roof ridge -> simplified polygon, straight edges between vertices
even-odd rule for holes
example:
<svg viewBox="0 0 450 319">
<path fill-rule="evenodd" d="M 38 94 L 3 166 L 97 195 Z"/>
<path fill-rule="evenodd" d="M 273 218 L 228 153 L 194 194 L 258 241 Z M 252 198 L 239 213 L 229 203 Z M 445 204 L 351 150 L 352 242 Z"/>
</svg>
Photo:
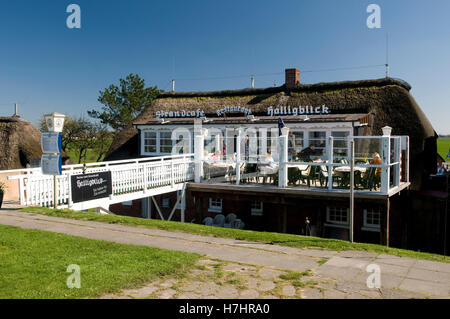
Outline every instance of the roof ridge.
<svg viewBox="0 0 450 319">
<path fill-rule="evenodd" d="M 232 90 L 206 91 L 180 92 L 162 92 L 157 98 L 186 97 L 202 97 L 215 96 L 219 97 L 226 96 L 231 96 L 263 94 L 273 94 L 285 92 L 302 92 L 319 91 L 341 89 L 363 87 L 371 87 L 376 86 L 380 87 L 384 86 L 395 85 L 399 86 L 409 91 L 411 90 L 411 86 L 405 81 L 401 79 L 391 78 L 382 78 L 378 79 L 360 80 L 350 81 L 322 82 L 311 84 L 299 84 L 295 87 L 290 89 L 286 89 L 285 85 L 277 87 L 259 88 L 248 88 Z"/>
</svg>

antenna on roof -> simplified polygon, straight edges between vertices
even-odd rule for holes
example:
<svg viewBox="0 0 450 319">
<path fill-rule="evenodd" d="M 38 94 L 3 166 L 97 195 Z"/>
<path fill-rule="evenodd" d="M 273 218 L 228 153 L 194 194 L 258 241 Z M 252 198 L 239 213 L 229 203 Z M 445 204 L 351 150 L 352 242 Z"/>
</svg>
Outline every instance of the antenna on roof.
<svg viewBox="0 0 450 319">
<path fill-rule="evenodd" d="M 386 78 L 389 78 L 389 42 L 388 31 L 386 34 L 386 65 L 385 63 L 386 71 Z"/>
</svg>

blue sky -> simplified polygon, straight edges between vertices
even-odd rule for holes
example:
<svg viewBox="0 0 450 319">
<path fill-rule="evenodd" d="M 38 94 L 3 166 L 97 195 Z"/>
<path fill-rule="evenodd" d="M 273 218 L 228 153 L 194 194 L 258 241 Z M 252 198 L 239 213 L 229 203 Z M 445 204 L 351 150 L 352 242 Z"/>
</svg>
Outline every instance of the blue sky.
<svg viewBox="0 0 450 319">
<path fill-rule="evenodd" d="M 139 74 L 150 84 L 169 91 L 171 78 L 176 78 L 176 91 L 189 91 L 238 89 L 250 86 L 250 74 L 256 74 L 255 87 L 265 87 L 284 84 L 284 68 L 297 67 L 304 71 L 384 64 L 386 57 L 385 39 L 388 31 L 390 42 L 389 58 L 391 77 L 402 78 L 412 85 L 412 93 L 439 134 L 450 134 L 449 115 L 450 101 L 450 0 L 415 1 L 407 0 L 385 1 L 376 0 L 258 1 L 215 1 L 211 0 L 171 1 L 118 0 L 2 1 L 0 15 L 0 117 L 13 114 L 13 103 L 18 102 L 21 116 L 35 124 L 42 114 L 54 111 L 77 116 L 86 115 L 86 111 L 101 106 L 97 101 L 98 92 L 131 72 Z M 365 69 L 301 73 L 301 83 L 379 78 L 385 76 L 383 66 Z M 66 6 L 76 2 L 81 8 L 82 29 L 67 29 L 66 24 Z M 366 27 L 367 7 L 371 2 L 381 6 L 381 29 L 370 29 Z M 241 76 L 236 78 L 206 79 Z"/>
</svg>

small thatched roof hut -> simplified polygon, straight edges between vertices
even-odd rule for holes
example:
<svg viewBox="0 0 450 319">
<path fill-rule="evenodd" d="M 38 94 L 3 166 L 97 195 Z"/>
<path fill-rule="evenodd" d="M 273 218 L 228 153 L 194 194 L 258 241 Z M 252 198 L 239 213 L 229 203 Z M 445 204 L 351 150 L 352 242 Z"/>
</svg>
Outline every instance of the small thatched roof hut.
<svg viewBox="0 0 450 319">
<path fill-rule="evenodd" d="M 393 127 L 392 135 L 408 135 L 410 139 L 411 167 L 411 175 L 416 177 L 416 182 L 421 182 L 417 179 L 426 171 L 431 172 L 435 169 L 435 157 L 426 154 L 436 154 L 436 141 L 437 135 L 424 113 L 409 92 L 411 88 L 409 84 L 400 80 L 389 78 L 384 79 L 310 84 L 302 84 L 286 85 L 263 89 L 250 89 L 207 92 L 171 92 L 163 93 L 146 109 L 136 119 L 133 124 L 140 125 L 157 121 L 155 117 L 157 111 L 203 110 L 207 117 L 215 114 L 217 110 L 231 105 L 240 106 L 251 109 L 253 114 L 266 114 L 268 106 L 303 105 L 325 105 L 331 110 L 333 115 L 340 114 L 370 114 L 370 118 L 367 135 L 381 135 L 381 128 L 387 125 Z M 118 134 L 112 144 L 106 158 L 108 160 L 139 157 L 139 143 L 138 130 L 131 125 Z"/>
<path fill-rule="evenodd" d="M 0 117 L 0 170 L 16 169 L 25 168 L 34 162 L 39 163 L 42 154 L 40 141 L 41 137 L 41 132 L 29 122 L 17 116 L 11 117 Z"/>
</svg>

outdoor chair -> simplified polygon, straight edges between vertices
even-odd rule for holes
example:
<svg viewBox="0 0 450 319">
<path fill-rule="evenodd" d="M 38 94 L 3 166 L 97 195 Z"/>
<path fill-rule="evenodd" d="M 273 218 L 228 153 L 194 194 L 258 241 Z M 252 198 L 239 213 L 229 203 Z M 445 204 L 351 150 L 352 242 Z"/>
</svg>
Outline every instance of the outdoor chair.
<svg viewBox="0 0 450 319">
<path fill-rule="evenodd" d="M 231 213 L 227 215 L 225 219 L 224 226 L 226 228 L 232 228 L 232 225 L 233 221 L 237 219 L 237 216 L 233 213 Z"/>
<path fill-rule="evenodd" d="M 272 167 L 270 165 L 266 164 L 258 164 L 257 168 L 258 172 L 258 180 L 261 175 L 263 178 L 263 184 L 266 184 L 266 178 L 268 183 L 269 179 L 274 179 L 275 177 L 278 173 L 278 166 Z"/>
<path fill-rule="evenodd" d="M 365 188 L 370 190 L 374 190 L 378 187 L 380 186 L 381 180 L 380 176 L 376 176 L 376 168 L 374 167 L 369 167 L 365 176 L 366 177 L 361 178 L 361 186 Z"/>
<path fill-rule="evenodd" d="M 203 220 L 203 224 L 207 226 L 212 226 L 213 224 L 213 219 L 211 217 L 207 217 Z"/>
<path fill-rule="evenodd" d="M 217 227 L 224 227 L 225 220 L 225 216 L 222 214 L 217 214 L 214 218 L 212 226 Z"/>
<path fill-rule="evenodd" d="M 320 181 L 319 172 L 320 168 L 317 166 L 309 166 L 307 172 L 307 177 L 306 175 L 307 183 L 308 187 L 311 187 L 312 183 L 313 182 L 314 182 L 314 186 L 316 186 L 318 180 L 319 181 Z"/>
<path fill-rule="evenodd" d="M 231 227 L 231 228 L 238 229 L 243 229 L 245 225 L 245 223 L 241 221 L 243 220 L 237 219 L 236 219 L 232 222 Z"/>
<path fill-rule="evenodd" d="M 295 186 L 298 181 L 302 179 L 302 173 L 300 169 L 296 167 L 289 167 L 288 170 L 288 180 L 289 184 L 293 184 Z"/>
<path fill-rule="evenodd" d="M 241 177 L 241 182 L 244 183 L 248 183 L 254 179 L 256 179 L 257 173 L 257 165 L 255 164 L 246 164 L 243 170 L 241 170 L 243 173 Z"/>
<path fill-rule="evenodd" d="M 320 168 L 319 177 L 320 185 L 326 187 L 328 186 L 328 181 L 329 177 L 328 168 L 326 165 L 321 165 Z M 339 184 L 340 180 L 340 177 L 337 175 L 333 174 L 332 176 L 332 180 L 333 182 L 337 181 Z"/>
</svg>

